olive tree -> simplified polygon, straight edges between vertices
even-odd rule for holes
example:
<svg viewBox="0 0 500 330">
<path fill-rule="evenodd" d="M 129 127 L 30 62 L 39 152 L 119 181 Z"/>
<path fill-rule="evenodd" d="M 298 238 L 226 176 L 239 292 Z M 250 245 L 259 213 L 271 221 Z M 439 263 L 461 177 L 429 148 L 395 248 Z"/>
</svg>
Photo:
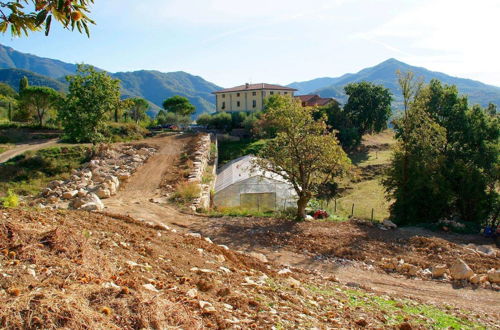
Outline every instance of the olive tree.
<svg viewBox="0 0 500 330">
<path fill-rule="evenodd" d="M 51 88 L 47 87 L 34 86 L 30 86 L 23 89 L 19 96 L 20 101 L 19 103 L 19 107 L 26 110 L 29 113 L 36 118 L 39 126 L 43 126 L 44 120 L 49 112 L 56 110 L 62 98 L 61 94 Z"/>
</svg>

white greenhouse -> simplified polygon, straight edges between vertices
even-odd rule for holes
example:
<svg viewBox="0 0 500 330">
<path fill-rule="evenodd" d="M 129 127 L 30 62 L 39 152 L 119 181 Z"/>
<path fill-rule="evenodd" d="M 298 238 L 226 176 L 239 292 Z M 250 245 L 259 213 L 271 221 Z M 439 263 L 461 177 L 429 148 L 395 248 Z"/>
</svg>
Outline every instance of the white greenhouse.
<svg viewBox="0 0 500 330">
<path fill-rule="evenodd" d="M 214 205 L 220 207 L 240 207 L 246 209 L 252 209 L 265 212 L 288 208 L 296 205 L 297 197 L 292 185 L 279 175 L 252 168 L 252 161 L 256 157 L 251 155 L 247 155 L 232 161 L 218 170 L 215 186 Z"/>
</svg>

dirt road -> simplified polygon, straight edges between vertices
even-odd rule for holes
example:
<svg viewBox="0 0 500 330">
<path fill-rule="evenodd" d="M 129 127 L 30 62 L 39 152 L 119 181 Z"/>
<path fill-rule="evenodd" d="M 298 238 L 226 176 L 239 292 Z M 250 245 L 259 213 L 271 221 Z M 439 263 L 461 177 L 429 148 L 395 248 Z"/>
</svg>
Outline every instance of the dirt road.
<svg viewBox="0 0 500 330">
<path fill-rule="evenodd" d="M 152 202 L 151 199 L 161 199 L 162 195 L 161 184 L 164 180 L 170 180 L 169 176 L 176 175 L 176 166 L 180 155 L 186 144 L 191 141 L 191 137 L 185 137 L 178 135 L 148 139 L 148 144 L 154 144 L 160 148 L 158 152 L 154 156 L 149 159 L 147 163 L 140 168 L 124 186 L 117 195 L 105 201 L 106 208 L 106 212 L 129 215 L 134 218 L 158 222 L 169 223 L 182 221 L 186 218 L 191 219 L 192 217 L 181 213 L 169 204 Z"/>
<path fill-rule="evenodd" d="M 40 140 L 28 143 L 15 145 L 15 147 L 4 152 L 0 154 L 0 163 L 3 163 L 27 151 L 33 150 L 37 150 L 52 146 L 58 143 L 58 139 L 51 139 L 49 140 Z"/>
<path fill-rule="evenodd" d="M 154 203 L 149 200 L 162 197 L 161 182 L 176 175 L 176 168 L 180 153 L 190 141 L 189 137 L 171 136 L 152 139 L 147 141 L 160 146 L 160 151 L 135 173 L 128 184 L 124 186 L 116 196 L 105 201 L 107 212 L 128 215 L 136 218 L 177 226 L 179 230 L 198 232 L 220 244 L 226 244 L 235 250 L 254 251 L 265 254 L 269 259 L 277 264 L 305 269 L 318 271 L 326 275 L 335 275 L 341 282 L 371 289 L 378 293 L 411 298 L 427 303 L 433 303 L 441 305 L 450 305 L 475 312 L 479 315 L 487 313 L 500 319 L 497 306 L 500 301 L 500 293 L 485 289 L 453 288 L 451 284 L 410 279 L 400 276 L 395 276 L 364 269 L 350 262 L 341 263 L 324 260 L 307 252 L 301 253 L 289 248 L 286 243 L 269 240 L 265 234 L 273 231 L 278 233 L 282 231 L 287 232 L 286 228 L 261 225 L 248 228 L 245 224 L 247 220 L 230 218 L 217 219 L 183 214 L 171 205 Z M 307 240 L 312 238 L 305 235 L 301 239 Z M 346 244 L 345 249 L 351 248 L 350 244 Z M 284 242 L 291 239 L 286 237 Z"/>
</svg>

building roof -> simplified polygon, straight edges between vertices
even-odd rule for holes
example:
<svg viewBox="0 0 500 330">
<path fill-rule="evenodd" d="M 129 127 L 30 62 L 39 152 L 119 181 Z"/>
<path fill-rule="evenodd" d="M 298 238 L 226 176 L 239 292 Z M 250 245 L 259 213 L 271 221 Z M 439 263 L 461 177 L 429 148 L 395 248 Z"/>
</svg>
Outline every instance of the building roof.
<svg viewBox="0 0 500 330">
<path fill-rule="evenodd" d="M 218 170 L 215 186 L 215 192 L 218 192 L 233 184 L 249 179 L 249 178 L 258 176 L 286 183 L 287 182 L 282 176 L 255 168 L 252 168 L 252 160 L 256 159 L 256 157 L 252 155 L 247 155 L 236 159 L 226 164 Z"/>
<path fill-rule="evenodd" d="M 230 88 L 224 89 L 217 91 L 213 92 L 213 94 L 225 93 L 234 92 L 244 91 L 261 90 L 274 90 L 293 91 L 297 91 L 297 89 L 287 87 L 283 86 L 263 83 L 258 83 L 260 84 L 247 84 Z"/>
<path fill-rule="evenodd" d="M 338 102 L 333 98 L 323 98 L 318 95 L 310 94 L 312 95 L 299 95 L 295 97 L 300 100 L 303 106 L 323 106 L 328 104 L 332 102 Z"/>
</svg>

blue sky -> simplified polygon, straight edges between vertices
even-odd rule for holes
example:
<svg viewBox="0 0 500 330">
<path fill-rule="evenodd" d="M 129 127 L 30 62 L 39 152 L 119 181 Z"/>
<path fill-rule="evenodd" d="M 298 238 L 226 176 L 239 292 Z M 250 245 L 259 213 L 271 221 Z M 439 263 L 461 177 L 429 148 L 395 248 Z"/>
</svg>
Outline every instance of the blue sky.
<svg viewBox="0 0 500 330">
<path fill-rule="evenodd" d="M 354 72 L 393 57 L 411 64 L 457 76 L 474 79 L 500 86 L 500 44 L 498 36 L 500 29 L 500 0 L 278 0 L 96 0 L 91 17 L 98 23 L 91 28 L 92 38 L 55 28 L 47 38 L 41 32 L 26 38 L 14 39 L 6 35 L 0 37 L 0 42 L 21 51 L 74 63 L 79 62 L 89 63 L 112 72 L 151 69 L 162 71 L 184 71 L 195 74 L 224 87 L 250 82 L 263 82 L 284 84 L 328 76 L 336 76 L 349 72 Z"/>
</svg>

